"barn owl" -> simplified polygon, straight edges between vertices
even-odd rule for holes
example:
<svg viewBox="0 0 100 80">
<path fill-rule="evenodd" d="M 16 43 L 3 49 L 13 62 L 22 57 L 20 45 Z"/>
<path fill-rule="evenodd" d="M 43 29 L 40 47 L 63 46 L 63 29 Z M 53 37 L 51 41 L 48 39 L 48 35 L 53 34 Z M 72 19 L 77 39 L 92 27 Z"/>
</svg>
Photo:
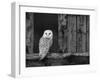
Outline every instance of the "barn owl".
<svg viewBox="0 0 100 80">
<path fill-rule="evenodd" d="M 39 54 L 40 60 L 44 59 L 48 52 L 53 42 L 53 32 L 50 30 L 45 30 L 42 37 L 40 38 L 39 45 Z"/>
</svg>

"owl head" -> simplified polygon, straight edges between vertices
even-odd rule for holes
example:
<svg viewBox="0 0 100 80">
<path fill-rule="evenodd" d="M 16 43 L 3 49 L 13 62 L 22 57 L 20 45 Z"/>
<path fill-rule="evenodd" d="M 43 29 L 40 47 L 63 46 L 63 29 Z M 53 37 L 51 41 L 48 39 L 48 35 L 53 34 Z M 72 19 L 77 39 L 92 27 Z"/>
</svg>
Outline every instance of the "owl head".
<svg viewBox="0 0 100 80">
<path fill-rule="evenodd" d="M 53 35 L 53 34 L 52 30 L 45 30 L 43 36 L 45 38 L 52 39 Z"/>
</svg>

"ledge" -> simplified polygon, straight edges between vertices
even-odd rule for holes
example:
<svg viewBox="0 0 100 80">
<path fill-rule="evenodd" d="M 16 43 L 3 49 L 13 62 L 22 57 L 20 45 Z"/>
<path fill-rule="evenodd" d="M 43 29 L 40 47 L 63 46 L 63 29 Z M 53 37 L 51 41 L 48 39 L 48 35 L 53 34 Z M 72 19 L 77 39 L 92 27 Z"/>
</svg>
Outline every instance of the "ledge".
<svg viewBox="0 0 100 80">
<path fill-rule="evenodd" d="M 89 56 L 89 53 L 50 53 L 52 54 L 48 54 L 47 57 L 48 58 L 60 59 L 63 58 L 67 57 L 71 55 L 78 56 Z M 33 60 L 39 59 L 39 55 L 36 53 L 32 53 L 30 54 L 26 54 L 26 59 L 30 59 L 28 60 L 33 59 L 35 59 Z"/>
</svg>

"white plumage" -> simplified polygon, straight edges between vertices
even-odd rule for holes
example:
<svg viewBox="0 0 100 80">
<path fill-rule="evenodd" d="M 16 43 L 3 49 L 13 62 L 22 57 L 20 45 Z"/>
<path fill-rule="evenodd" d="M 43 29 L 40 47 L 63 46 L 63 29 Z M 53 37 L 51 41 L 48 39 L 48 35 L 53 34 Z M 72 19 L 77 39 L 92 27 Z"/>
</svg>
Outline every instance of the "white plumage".
<svg viewBox="0 0 100 80">
<path fill-rule="evenodd" d="M 53 42 L 52 37 L 53 39 L 53 32 L 50 30 L 45 30 L 42 37 L 40 38 L 39 45 L 39 54 L 40 60 L 44 59 L 48 52 Z"/>
</svg>

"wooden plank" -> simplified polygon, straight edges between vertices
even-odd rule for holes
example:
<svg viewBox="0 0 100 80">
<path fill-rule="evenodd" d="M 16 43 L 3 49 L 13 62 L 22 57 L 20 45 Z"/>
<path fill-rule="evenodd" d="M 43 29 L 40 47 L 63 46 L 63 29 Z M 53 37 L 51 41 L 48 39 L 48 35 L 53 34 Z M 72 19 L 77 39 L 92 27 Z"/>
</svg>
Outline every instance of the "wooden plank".
<svg viewBox="0 0 100 80">
<path fill-rule="evenodd" d="M 67 46 L 67 43 L 66 36 L 67 38 L 66 33 L 66 28 L 67 30 L 66 26 L 67 28 L 66 21 L 66 17 L 65 19 L 66 15 L 67 14 L 61 14 L 59 15 L 58 16 L 58 26 L 59 24 L 58 31 L 58 37 L 59 47 L 62 52 L 63 52 L 67 51 L 65 50 Z"/>
<path fill-rule="evenodd" d="M 86 16 L 82 16 L 82 24 L 81 22 L 82 26 L 81 24 L 82 32 L 82 51 L 83 53 L 86 52 Z"/>
<path fill-rule="evenodd" d="M 82 49 L 82 45 L 81 47 L 82 41 L 82 33 L 80 25 L 81 25 L 80 22 L 82 16 L 77 16 L 77 39 L 76 37 L 77 41 L 77 52 L 80 53 L 81 53 Z"/>
<path fill-rule="evenodd" d="M 29 54 L 33 53 L 33 30 L 34 26 L 33 21 L 34 23 L 33 18 L 33 13 L 26 13 L 26 45 L 27 53 L 29 53 Z"/>
<path fill-rule="evenodd" d="M 89 52 L 89 29 L 90 25 L 88 24 L 90 23 L 89 20 L 90 22 L 89 18 L 91 17 L 87 16 L 86 17 L 86 52 Z"/>
<path fill-rule="evenodd" d="M 53 53 L 49 54 L 45 57 L 48 58 L 55 59 L 59 59 L 67 57 L 72 55 L 77 56 L 89 56 L 89 54 L 87 53 L 72 53 L 74 54 L 70 53 L 64 53 L 60 54 L 56 53 Z M 39 60 L 40 56 L 39 58 L 39 54 L 35 53 L 33 54 L 26 54 L 26 59 L 31 60 L 31 59 L 34 60 Z"/>
<path fill-rule="evenodd" d="M 74 53 L 76 52 L 76 16 L 70 16 L 71 18 L 71 25 L 70 26 L 72 27 L 71 32 L 72 37 L 71 42 L 71 52 Z"/>
<path fill-rule="evenodd" d="M 68 15 L 64 15 L 64 23 L 65 21 L 64 30 L 64 44 L 63 42 L 64 53 L 67 53 L 68 51 L 67 47 L 68 41 Z"/>
<path fill-rule="evenodd" d="M 68 18 L 68 39 L 67 37 L 68 43 L 68 47 L 67 45 L 68 49 L 68 53 L 72 52 L 71 51 L 71 42 L 72 36 L 71 32 L 72 28 L 71 23 L 71 15 L 69 15 Z"/>
<path fill-rule="evenodd" d="M 31 13 L 31 17 L 32 25 L 32 39 L 31 37 L 32 40 L 31 45 L 32 53 L 33 53 L 34 41 L 34 15 L 35 14 Z"/>
<path fill-rule="evenodd" d="M 58 17 L 58 41 L 59 49 L 62 50 L 63 48 L 63 41 L 62 36 L 63 36 L 61 28 L 62 26 L 61 21 L 62 23 L 62 14 L 59 14 Z"/>
</svg>

